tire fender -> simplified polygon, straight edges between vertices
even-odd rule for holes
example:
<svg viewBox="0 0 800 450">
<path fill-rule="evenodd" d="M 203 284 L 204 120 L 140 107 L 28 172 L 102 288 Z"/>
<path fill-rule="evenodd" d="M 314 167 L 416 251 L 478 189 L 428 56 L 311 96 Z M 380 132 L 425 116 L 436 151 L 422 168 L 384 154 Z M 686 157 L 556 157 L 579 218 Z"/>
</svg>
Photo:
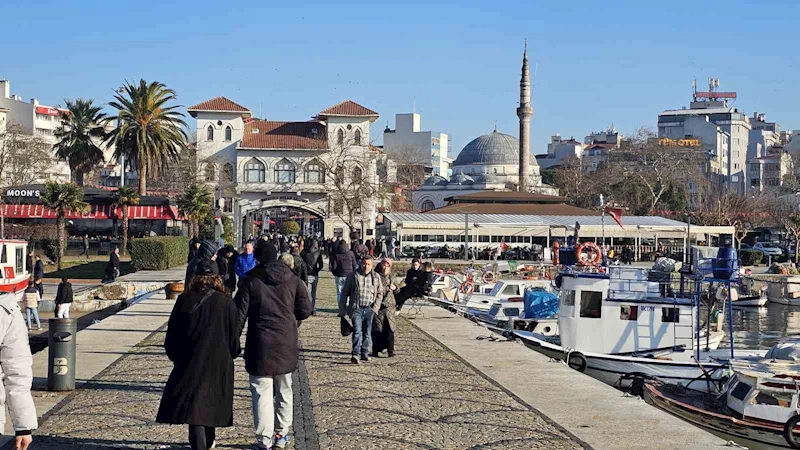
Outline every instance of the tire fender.
<svg viewBox="0 0 800 450">
<path fill-rule="evenodd" d="M 798 443 L 798 440 L 793 431 L 800 421 L 800 414 L 795 415 L 788 420 L 784 426 L 783 434 L 785 439 L 792 449 L 800 449 L 800 443 Z"/>
<path fill-rule="evenodd" d="M 572 351 L 567 354 L 565 360 L 568 366 L 573 369 L 579 372 L 585 372 L 587 365 L 587 361 L 584 355 L 580 352 L 576 351 Z"/>
</svg>

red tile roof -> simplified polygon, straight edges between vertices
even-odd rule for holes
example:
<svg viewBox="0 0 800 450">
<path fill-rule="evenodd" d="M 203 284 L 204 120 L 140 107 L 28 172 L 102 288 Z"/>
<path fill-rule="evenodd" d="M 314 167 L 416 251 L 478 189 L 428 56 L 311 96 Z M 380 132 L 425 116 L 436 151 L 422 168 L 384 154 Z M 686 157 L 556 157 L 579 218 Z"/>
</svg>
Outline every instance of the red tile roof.
<svg viewBox="0 0 800 450">
<path fill-rule="evenodd" d="M 225 97 L 219 96 L 190 107 L 187 109 L 190 111 L 211 111 L 250 112 L 248 109 L 236 103 Z"/>
<path fill-rule="evenodd" d="M 319 113 L 320 116 L 378 116 L 378 113 L 369 109 L 350 100 L 346 100 L 324 110 Z"/>
<path fill-rule="evenodd" d="M 299 149 L 328 150 L 327 133 L 324 125 L 317 122 L 287 122 L 254 120 L 245 124 L 242 142 L 240 148 L 273 149 Z"/>
</svg>

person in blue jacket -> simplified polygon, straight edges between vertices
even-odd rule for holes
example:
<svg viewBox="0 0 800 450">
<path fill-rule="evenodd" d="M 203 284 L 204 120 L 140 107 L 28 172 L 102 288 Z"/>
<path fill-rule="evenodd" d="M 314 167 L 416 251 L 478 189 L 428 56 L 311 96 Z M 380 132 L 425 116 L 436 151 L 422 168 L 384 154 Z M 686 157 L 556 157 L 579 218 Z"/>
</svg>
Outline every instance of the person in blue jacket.
<svg viewBox="0 0 800 450">
<path fill-rule="evenodd" d="M 245 278 L 248 272 L 256 266 L 257 262 L 253 252 L 254 248 L 252 242 L 247 242 L 245 245 L 244 253 L 239 255 L 234 264 L 234 270 L 239 279 L 239 283 L 240 285 Z"/>
</svg>

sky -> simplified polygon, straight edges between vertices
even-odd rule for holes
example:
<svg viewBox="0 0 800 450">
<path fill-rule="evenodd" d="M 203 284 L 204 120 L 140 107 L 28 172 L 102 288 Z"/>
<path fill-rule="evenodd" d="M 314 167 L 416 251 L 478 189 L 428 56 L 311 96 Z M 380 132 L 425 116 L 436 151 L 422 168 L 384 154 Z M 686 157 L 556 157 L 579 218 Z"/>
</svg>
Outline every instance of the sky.
<svg viewBox="0 0 800 450">
<path fill-rule="evenodd" d="M 518 135 L 517 113 L 523 40 L 527 39 L 531 71 L 535 68 L 531 146 L 534 153 L 544 153 L 551 134 L 582 139 L 587 133 L 613 127 L 627 135 L 642 127 L 654 128 L 660 111 L 688 106 L 693 78 L 702 89 L 710 76 L 721 79 L 721 91 L 737 91 L 739 99 L 732 105 L 751 116 L 757 110 L 786 129 L 800 129 L 799 40 L 796 30 L 800 1 L 674 1 L 666 2 L 573 0 L 566 2 L 533 0 L 458 2 L 407 1 L 403 2 L 283 2 L 157 1 L 40 1 L 7 1 L 0 12 L 0 26 L 4 39 L 0 78 L 11 79 L 12 93 L 53 106 L 81 96 L 105 104 L 124 80 L 157 80 L 176 90 L 180 104 L 187 106 L 221 95 L 249 108 L 255 115 L 274 120 L 307 120 L 321 110 L 349 98 L 381 114 L 370 138 L 380 145 L 384 126 L 394 127 L 394 114 L 416 111 L 422 115 L 422 127 L 450 134 L 452 157 L 472 139 L 493 130 Z"/>
</svg>

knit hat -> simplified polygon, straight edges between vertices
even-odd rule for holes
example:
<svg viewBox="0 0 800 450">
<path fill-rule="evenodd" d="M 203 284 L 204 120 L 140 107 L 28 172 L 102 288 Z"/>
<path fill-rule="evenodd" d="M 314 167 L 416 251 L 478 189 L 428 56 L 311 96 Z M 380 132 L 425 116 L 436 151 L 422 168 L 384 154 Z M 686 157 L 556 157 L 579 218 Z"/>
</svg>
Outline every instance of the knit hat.
<svg viewBox="0 0 800 450">
<path fill-rule="evenodd" d="M 213 255 L 217 252 L 217 246 L 213 241 L 204 240 L 201 244 L 198 250 L 197 255 L 200 259 L 205 260 L 210 260 Z"/>
<path fill-rule="evenodd" d="M 264 264 L 276 261 L 277 260 L 278 252 L 276 248 L 273 244 L 266 241 L 260 241 L 256 247 L 254 251 L 255 258 L 261 263 Z"/>
</svg>

